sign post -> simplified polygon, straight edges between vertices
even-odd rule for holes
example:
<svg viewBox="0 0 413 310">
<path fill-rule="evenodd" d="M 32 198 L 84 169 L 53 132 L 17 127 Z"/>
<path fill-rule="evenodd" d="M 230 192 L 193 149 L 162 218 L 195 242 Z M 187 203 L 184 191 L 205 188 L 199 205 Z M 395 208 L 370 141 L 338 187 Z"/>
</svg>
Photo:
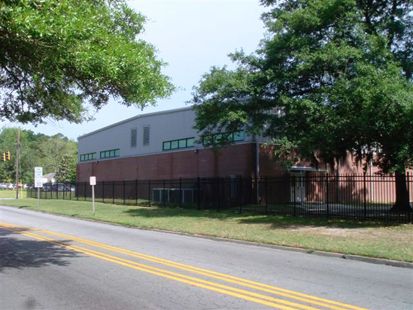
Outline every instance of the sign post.
<svg viewBox="0 0 413 310">
<path fill-rule="evenodd" d="M 90 184 L 92 187 L 92 205 L 93 215 L 95 215 L 95 193 L 94 188 L 96 184 L 96 177 L 94 176 L 90 176 Z"/>
<path fill-rule="evenodd" d="M 42 180 L 43 172 L 43 168 L 41 167 L 35 167 L 34 170 L 34 187 L 37 188 L 37 204 L 39 208 L 40 202 L 40 189 L 43 185 L 43 178 Z"/>
</svg>

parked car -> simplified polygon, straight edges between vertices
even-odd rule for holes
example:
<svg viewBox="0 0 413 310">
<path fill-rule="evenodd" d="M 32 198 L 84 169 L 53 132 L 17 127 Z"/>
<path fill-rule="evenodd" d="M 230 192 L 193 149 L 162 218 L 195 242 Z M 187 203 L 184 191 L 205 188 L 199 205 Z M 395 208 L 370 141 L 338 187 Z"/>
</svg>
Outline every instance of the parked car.
<svg viewBox="0 0 413 310">
<path fill-rule="evenodd" d="M 74 186 L 70 185 L 72 184 L 64 183 L 56 183 L 52 184 L 50 183 L 47 183 L 43 184 L 43 191 L 51 192 L 49 191 L 57 192 L 70 192 L 70 191 L 74 192 L 75 190 Z"/>
</svg>

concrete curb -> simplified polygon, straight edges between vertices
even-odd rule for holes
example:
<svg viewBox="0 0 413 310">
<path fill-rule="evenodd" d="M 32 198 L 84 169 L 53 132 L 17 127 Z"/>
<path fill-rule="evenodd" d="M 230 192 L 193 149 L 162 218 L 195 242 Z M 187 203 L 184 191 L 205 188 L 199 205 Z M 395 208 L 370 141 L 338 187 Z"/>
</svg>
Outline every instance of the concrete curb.
<svg viewBox="0 0 413 310">
<path fill-rule="evenodd" d="M 191 237 L 206 239 L 223 242 L 227 242 L 252 246 L 256 246 L 302 253 L 330 257 L 352 260 L 368 263 L 386 265 L 395 267 L 408 268 L 413 269 L 413 263 L 373 257 L 363 256 L 358 255 L 323 251 L 303 248 L 279 245 L 262 243 L 257 242 L 233 239 L 219 237 L 200 234 L 192 234 L 188 233 L 151 228 L 139 227 L 104 221 L 104 220 L 80 218 L 68 215 L 59 214 L 36 210 L 24 209 L 28 211 L 49 214 L 57 216 L 85 221 L 94 222 L 129 228 L 148 231 L 153 231 Z M 20 207 L 8 206 L 2 206 L 18 209 Z"/>
</svg>

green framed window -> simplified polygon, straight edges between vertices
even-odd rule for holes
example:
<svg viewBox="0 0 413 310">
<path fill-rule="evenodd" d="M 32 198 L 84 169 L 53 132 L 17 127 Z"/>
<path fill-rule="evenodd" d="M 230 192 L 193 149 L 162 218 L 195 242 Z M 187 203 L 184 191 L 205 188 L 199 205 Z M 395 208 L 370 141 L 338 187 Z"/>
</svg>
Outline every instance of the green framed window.
<svg viewBox="0 0 413 310">
<path fill-rule="evenodd" d="M 243 131 L 238 131 L 234 132 L 226 132 L 207 135 L 202 136 L 202 142 L 203 146 L 207 146 L 218 145 L 224 143 L 231 143 L 243 141 L 245 140 L 245 132 Z"/>
<path fill-rule="evenodd" d="M 171 141 L 167 141 L 163 142 L 163 150 L 170 150 L 171 148 Z"/>
<path fill-rule="evenodd" d="M 111 150 L 105 150 L 100 152 L 100 159 L 104 159 L 111 158 L 119 157 L 120 155 L 120 149 L 113 149 Z"/>
<path fill-rule="evenodd" d="M 189 148 L 194 147 L 195 143 L 195 138 L 187 138 L 186 140 L 187 142 L 187 146 L 185 147 Z"/>
<path fill-rule="evenodd" d="M 174 140 L 176 141 L 171 141 L 171 149 L 178 149 L 179 147 L 179 145 L 178 140 Z"/>
<path fill-rule="evenodd" d="M 245 132 L 243 131 L 238 131 L 233 133 L 233 140 L 234 142 L 243 141 L 245 140 Z"/>
<path fill-rule="evenodd" d="M 80 154 L 79 158 L 80 162 L 95 160 L 96 160 L 96 152 L 92 153 L 90 153 Z"/>
<path fill-rule="evenodd" d="M 177 140 L 164 141 L 162 145 L 162 150 L 165 151 L 173 150 L 190 148 L 194 147 L 195 143 L 195 138 L 193 137 L 188 137 L 190 138 L 176 139 Z"/>
</svg>

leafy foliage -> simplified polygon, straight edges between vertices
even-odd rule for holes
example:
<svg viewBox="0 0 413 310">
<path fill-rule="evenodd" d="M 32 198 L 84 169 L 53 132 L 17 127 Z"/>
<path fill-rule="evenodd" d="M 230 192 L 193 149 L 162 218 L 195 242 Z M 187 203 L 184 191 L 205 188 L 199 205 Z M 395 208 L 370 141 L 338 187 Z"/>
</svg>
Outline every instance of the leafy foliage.
<svg viewBox="0 0 413 310">
<path fill-rule="evenodd" d="M 283 149 L 298 150 L 301 155 L 311 160 L 333 162 L 350 151 L 360 159 L 373 160 L 385 171 L 404 172 L 405 168 L 413 164 L 413 27 L 412 2 L 407 0 L 377 1 L 353 0 L 289 0 L 285 1 L 261 1 L 271 9 L 262 17 L 269 32 L 255 55 L 246 55 L 240 52 L 231 55 L 238 64 L 238 69 L 214 68 L 204 76 L 194 94 L 194 101 L 197 105 L 197 126 L 199 130 L 211 131 L 229 127 L 245 126 L 250 130 L 271 138 Z"/>
<path fill-rule="evenodd" d="M 63 155 L 59 164 L 57 168 L 55 177 L 57 182 L 63 183 L 66 182 L 75 182 L 76 180 L 76 171 L 77 157 L 71 156 L 68 154 L 64 154 L 66 155 Z"/>
<path fill-rule="evenodd" d="M 60 172 L 61 179 L 71 181 L 75 181 L 77 154 L 77 143 L 60 134 L 52 136 L 48 136 L 41 134 L 35 134 L 31 131 L 27 130 L 21 130 L 20 141 L 20 180 L 24 183 L 33 183 L 34 166 L 39 166 L 43 167 L 43 173 Z M 0 181 L 5 182 L 15 182 L 15 176 L 16 140 L 18 128 L 3 128 L 0 132 L 0 152 L 11 151 L 11 161 L 0 162 Z"/>
<path fill-rule="evenodd" d="M 173 89 L 167 77 L 161 73 L 162 62 L 156 58 L 154 47 L 137 37 L 143 30 L 144 17 L 130 9 L 123 0 L 2 0 L 0 4 L 0 101 L 0 118 L 25 122 L 41 122 L 46 117 L 79 122 L 87 117 L 87 107 L 99 108 L 108 102 L 111 96 L 127 105 L 135 104 L 143 107 L 157 98 L 168 95 Z"/>
</svg>

